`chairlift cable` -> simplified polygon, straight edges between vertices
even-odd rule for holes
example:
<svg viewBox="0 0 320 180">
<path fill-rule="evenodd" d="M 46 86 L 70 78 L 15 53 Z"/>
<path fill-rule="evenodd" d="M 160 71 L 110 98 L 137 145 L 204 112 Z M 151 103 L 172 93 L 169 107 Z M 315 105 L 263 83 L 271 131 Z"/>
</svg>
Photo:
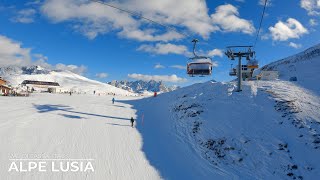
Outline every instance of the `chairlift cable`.
<svg viewBox="0 0 320 180">
<path fill-rule="evenodd" d="M 254 49 L 256 45 L 257 41 L 258 40 L 261 28 L 264 17 L 267 4 L 267 1 L 269 0 L 265 0 L 262 14 L 260 21 L 259 27 L 257 33 L 254 43 L 253 48 Z"/>
<path fill-rule="evenodd" d="M 148 21 L 155 24 L 162 26 L 168 29 L 176 32 L 186 37 L 192 38 L 191 36 L 187 34 L 177 30 L 177 29 L 171 26 L 170 26 L 163 24 L 151 19 L 141 15 L 141 14 L 136 12 L 120 8 L 116 6 L 103 1 L 97 0 L 90 0 L 93 2 L 99 3 L 107 6 L 118 10 L 124 12 L 125 12 L 132 15 Z"/>
</svg>

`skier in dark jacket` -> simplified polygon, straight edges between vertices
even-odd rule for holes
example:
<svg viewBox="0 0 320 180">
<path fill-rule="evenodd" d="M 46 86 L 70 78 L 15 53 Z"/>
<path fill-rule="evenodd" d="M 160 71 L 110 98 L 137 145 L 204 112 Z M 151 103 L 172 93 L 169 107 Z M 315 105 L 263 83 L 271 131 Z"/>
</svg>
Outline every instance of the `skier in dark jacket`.
<svg viewBox="0 0 320 180">
<path fill-rule="evenodd" d="M 132 128 L 134 124 L 134 120 L 132 116 L 130 120 L 131 122 L 131 126 Z"/>
<path fill-rule="evenodd" d="M 115 98 L 112 98 L 112 102 L 114 105 L 115 99 Z"/>
</svg>

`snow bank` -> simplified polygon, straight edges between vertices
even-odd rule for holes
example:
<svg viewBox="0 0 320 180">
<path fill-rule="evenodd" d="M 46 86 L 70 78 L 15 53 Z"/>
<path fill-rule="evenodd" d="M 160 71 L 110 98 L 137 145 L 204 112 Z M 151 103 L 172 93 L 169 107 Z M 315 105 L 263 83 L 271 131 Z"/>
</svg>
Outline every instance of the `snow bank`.
<svg viewBox="0 0 320 180">
<path fill-rule="evenodd" d="M 291 82 L 279 81 L 245 82 L 242 94 L 233 92 L 236 86 L 232 83 L 223 83 L 209 82 L 201 84 L 196 84 L 170 93 L 162 94 L 155 98 L 147 98 L 140 100 L 125 102 L 132 104 L 138 111 L 139 124 L 138 128 L 143 138 L 143 149 L 152 166 L 159 170 L 162 177 L 166 179 L 272 179 L 296 178 L 313 179 L 320 176 L 319 156 L 320 144 L 320 98 L 311 91 L 298 86 Z"/>
</svg>

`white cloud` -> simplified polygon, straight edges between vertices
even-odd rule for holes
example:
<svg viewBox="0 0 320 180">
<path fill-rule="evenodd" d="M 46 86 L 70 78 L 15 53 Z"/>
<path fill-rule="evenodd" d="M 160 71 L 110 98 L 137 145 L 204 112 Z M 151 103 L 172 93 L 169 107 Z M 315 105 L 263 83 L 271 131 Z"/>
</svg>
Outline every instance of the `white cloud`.
<svg viewBox="0 0 320 180">
<path fill-rule="evenodd" d="M 223 57 L 223 51 L 220 49 L 214 49 L 208 52 L 208 56 L 212 57 L 216 56 Z"/>
<path fill-rule="evenodd" d="M 95 2 L 91 2 L 75 0 L 46 0 L 41 7 L 41 12 L 54 22 L 71 22 L 75 24 L 75 29 L 90 38 L 95 38 L 97 35 L 106 33 L 115 30 L 119 31 L 119 36 L 126 38 L 135 39 L 141 41 L 165 41 L 181 39 L 182 35 L 175 32 L 169 32 L 162 34 L 157 33 L 144 24 L 151 24 L 146 21 L 139 20 L 139 18 L 130 16 L 127 14 Z M 208 37 L 215 29 L 210 20 L 207 7 L 206 2 L 201 0 L 178 0 L 174 1 L 168 0 L 156 1 L 134 0 L 112 1 L 112 4 L 122 8 L 138 12 L 142 15 L 170 26 L 172 25 L 182 27 L 185 29 L 198 34 L 204 37 Z"/>
<path fill-rule="evenodd" d="M 162 69 L 166 67 L 164 66 L 159 63 L 155 65 L 154 68 L 157 69 Z"/>
<path fill-rule="evenodd" d="M 314 19 L 310 19 L 309 22 L 310 25 L 313 26 L 317 26 L 318 24 L 318 22 Z"/>
<path fill-rule="evenodd" d="M 190 51 L 189 53 L 188 50 L 186 46 L 182 45 L 177 45 L 169 43 L 163 44 L 165 43 L 158 43 L 154 46 L 155 45 L 141 45 L 137 50 L 151 53 L 156 54 L 166 55 L 167 54 L 177 54 L 186 55 L 186 56 L 190 55 Z"/>
<path fill-rule="evenodd" d="M 167 82 L 178 83 L 182 83 L 187 81 L 187 79 L 178 77 L 178 76 L 174 74 L 172 75 L 147 75 L 139 74 L 133 73 L 135 74 L 128 74 L 128 77 L 134 79 L 146 81 L 150 81 L 151 80 Z"/>
<path fill-rule="evenodd" d="M 30 64 L 31 62 L 31 57 L 30 53 L 31 49 L 27 48 L 23 48 L 21 43 L 10 39 L 4 36 L 0 35 L 0 67 L 14 65 L 21 65 L 21 66 Z"/>
<path fill-rule="evenodd" d="M 58 70 L 69 71 L 77 74 L 82 75 L 87 71 L 87 67 L 86 67 L 83 65 L 79 66 L 75 65 L 66 65 L 64 64 L 60 63 L 55 65 L 55 69 Z"/>
<path fill-rule="evenodd" d="M 15 17 L 11 18 L 11 21 L 15 22 L 28 24 L 29 23 L 33 23 L 34 21 L 35 16 L 36 12 L 36 10 L 31 8 L 27 9 L 25 9 L 18 11 Z"/>
<path fill-rule="evenodd" d="M 41 0 L 36 0 L 28 2 L 24 5 L 26 5 L 30 6 L 37 5 L 41 4 Z"/>
<path fill-rule="evenodd" d="M 212 66 L 214 67 L 218 67 L 218 65 L 219 65 L 217 61 L 212 61 Z"/>
<path fill-rule="evenodd" d="M 295 43 L 291 42 L 290 41 L 289 46 L 294 48 L 297 49 L 302 47 L 302 45 L 301 44 L 297 44 Z"/>
<path fill-rule="evenodd" d="M 222 5 L 217 7 L 215 13 L 211 15 L 212 20 L 213 24 L 214 24 L 220 27 L 220 30 L 227 32 L 241 32 L 247 34 L 251 34 L 255 32 L 255 29 L 252 22 L 241 18 L 239 17 L 239 13 L 238 9 L 234 6 L 230 4 L 225 4 L 227 5 Z"/>
<path fill-rule="evenodd" d="M 307 10 L 308 14 L 311 15 L 320 15 L 320 0 L 302 0 L 300 1 L 300 5 L 303 9 Z"/>
<path fill-rule="evenodd" d="M 288 18 L 286 22 L 278 21 L 275 25 L 274 27 L 269 27 L 269 31 L 271 32 L 272 39 L 276 41 L 285 41 L 293 38 L 298 39 L 303 35 L 308 33 L 308 30 L 297 20 L 292 18 Z"/>
<path fill-rule="evenodd" d="M 100 78 L 104 78 L 108 77 L 108 74 L 106 73 L 98 73 L 97 72 L 96 77 Z"/>
<path fill-rule="evenodd" d="M 119 0 L 109 1 L 107 2 L 118 7 L 140 13 L 134 17 L 128 14 L 98 3 L 82 0 L 46 0 L 41 7 L 41 12 L 51 20 L 56 23 L 65 22 L 70 22 L 75 31 L 79 32 L 91 39 L 95 38 L 96 36 L 110 32 L 117 32 L 118 35 L 123 38 L 133 39 L 139 41 L 161 41 L 168 42 L 174 40 L 179 40 L 186 37 L 176 32 L 153 24 L 145 20 L 139 18 L 139 14 L 168 26 L 176 27 L 185 34 L 196 34 L 206 39 L 209 39 L 211 33 L 219 30 L 229 32 L 241 32 L 251 34 L 256 30 L 250 21 L 240 18 L 237 8 L 229 4 L 220 6 L 216 8 L 216 12 L 210 16 L 208 13 L 209 8 L 207 6 L 206 1 L 200 0 L 166 0 L 156 1 L 134 0 Z"/>
<path fill-rule="evenodd" d="M 186 70 L 186 66 L 180 65 L 173 65 L 169 67 L 173 68 L 180 69 Z"/>
<path fill-rule="evenodd" d="M 57 64 L 54 68 L 52 64 L 47 63 L 48 57 L 45 56 L 41 54 L 32 54 L 30 48 L 24 48 L 22 47 L 22 43 L 15 41 L 7 37 L 0 35 L 0 67 L 15 66 L 23 66 L 38 65 L 48 69 L 67 70 L 79 74 L 83 74 L 86 70 L 87 68 L 85 66 L 81 65 L 82 66 L 73 65 Z"/>
</svg>

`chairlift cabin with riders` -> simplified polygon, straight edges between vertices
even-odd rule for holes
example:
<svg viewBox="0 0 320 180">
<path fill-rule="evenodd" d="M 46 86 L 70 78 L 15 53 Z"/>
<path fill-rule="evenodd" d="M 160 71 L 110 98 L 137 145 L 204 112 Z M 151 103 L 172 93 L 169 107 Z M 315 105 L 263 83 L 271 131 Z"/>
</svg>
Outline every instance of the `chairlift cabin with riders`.
<svg viewBox="0 0 320 180">
<path fill-rule="evenodd" d="M 196 43 L 199 41 L 196 39 L 195 38 L 192 42 L 194 43 L 193 47 L 193 51 L 194 57 L 190 58 L 190 62 L 187 63 L 187 74 L 192 77 L 196 76 L 200 76 L 200 77 L 204 76 L 208 76 L 212 74 L 212 69 L 213 65 L 212 60 L 210 57 L 202 56 L 198 56 L 195 52 Z"/>
</svg>

